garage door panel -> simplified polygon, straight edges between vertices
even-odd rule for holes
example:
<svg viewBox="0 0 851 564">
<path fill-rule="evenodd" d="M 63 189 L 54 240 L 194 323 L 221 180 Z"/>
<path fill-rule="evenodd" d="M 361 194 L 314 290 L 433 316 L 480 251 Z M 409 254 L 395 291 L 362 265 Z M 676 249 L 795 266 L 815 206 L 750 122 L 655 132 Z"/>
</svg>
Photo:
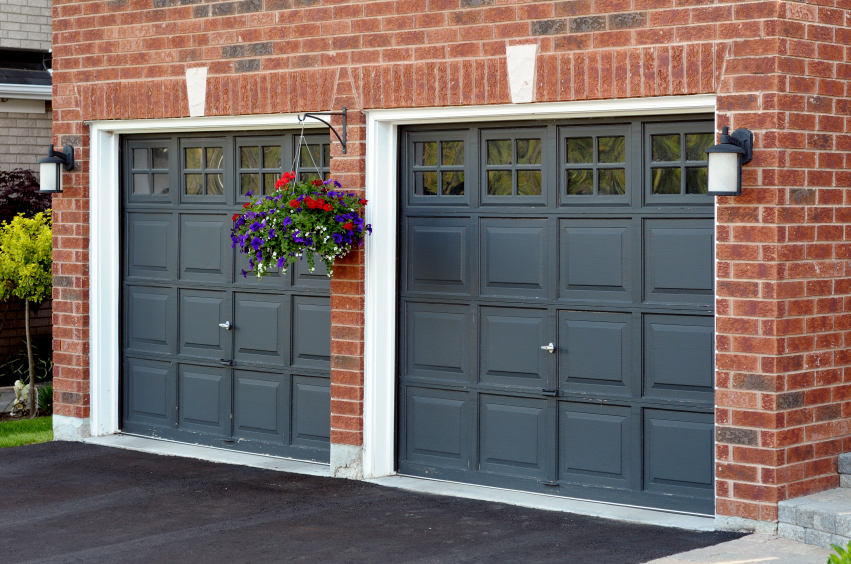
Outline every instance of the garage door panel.
<svg viewBox="0 0 851 564">
<path fill-rule="evenodd" d="M 547 254 L 549 234 L 548 229 L 548 221 L 544 219 L 483 219 L 481 227 L 481 295 L 547 298 L 549 294 L 549 283 Z"/>
<path fill-rule="evenodd" d="M 330 369 L 330 318 L 331 312 L 330 299 L 325 297 L 293 296 L 292 331 L 292 366 L 298 366 Z"/>
<path fill-rule="evenodd" d="M 248 438 L 281 444 L 288 433 L 289 375 L 242 370 L 234 370 L 234 438 Z"/>
<path fill-rule="evenodd" d="M 473 332 L 473 309 L 467 305 L 458 305 L 419 303 L 408 303 L 406 311 L 405 338 L 406 342 L 405 357 L 408 376 L 459 382 L 472 382 L 475 339 Z"/>
<path fill-rule="evenodd" d="M 547 310 L 512 308 L 481 308 L 480 382 L 516 386 L 546 388 L 548 380 L 549 354 L 540 348 L 551 340 L 550 335 Z"/>
<path fill-rule="evenodd" d="M 227 292 L 221 291 L 206 291 L 181 289 L 179 293 L 180 325 L 179 329 L 180 337 L 180 354 L 184 355 L 217 359 L 231 359 L 231 333 L 218 325 L 231 320 L 230 299 Z"/>
<path fill-rule="evenodd" d="M 644 315 L 644 357 L 645 373 L 644 392 L 647 397 L 677 399 L 689 398 L 694 400 L 712 402 L 714 395 L 714 318 L 707 316 Z"/>
<path fill-rule="evenodd" d="M 470 394 L 466 392 L 407 387 L 405 391 L 405 401 L 404 410 L 405 454 L 408 461 L 453 468 L 469 469 L 471 464 L 472 438 L 468 431 L 470 423 L 471 411 L 474 407 L 470 400 Z"/>
<path fill-rule="evenodd" d="M 302 376 L 293 376 L 292 385 L 291 444 L 295 446 L 317 447 L 328 448 L 328 443 L 330 439 L 330 379 Z"/>
<path fill-rule="evenodd" d="M 580 301 L 594 300 L 600 302 L 633 302 L 633 296 L 633 243 L 635 239 L 631 220 L 587 219 L 589 220 L 561 220 L 560 242 L 561 276 L 560 295 L 561 299 Z"/>
<path fill-rule="evenodd" d="M 625 406 L 584 404 L 573 402 L 559 402 L 559 424 L 560 480 L 575 483 L 590 483 L 607 487 L 632 488 L 632 478 L 635 462 L 631 446 L 637 430 L 632 417 L 632 408 Z"/>
<path fill-rule="evenodd" d="M 713 445 L 714 419 L 712 414 L 646 409 L 644 413 L 644 485 L 646 490 L 658 493 L 688 495 L 699 497 L 712 497 L 714 493 L 713 483 L 714 477 Z"/>
<path fill-rule="evenodd" d="M 606 313 L 563 311 L 558 314 L 560 319 L 559 342 L 559 379 L 561 389 L 577 392 L 628 395 L 638 393 L 637 376 L 633 367 L 633 343 L 632 315 L 628 313 Z"/>
<path fill-rule="evenodd" d="M 480 452 L 479 456 L 480 467 L 483 471 L 508 475 L 545 478 L 551 451 L 547 401 L 534 399 L 489 395 L 482 395 L 480 399 Z"/>
<path fill-rule="evenodd" d="M 227 369 L 185 364 L 179 367 L 179 425 L 180 429 L 226 437 L 231 436 L 231 371 Z"/>
<path fill-rule="evenodd" d="M 229 235 L 231 226 L 228 218 L 221 214 L 181 214 L 180 250 L 180 279 L 209 282 L 232 282 L 232 277 L 231 259 L 232 261 L 231 243 Z"/>
<path fill-rule="evenodd" d="M 261 278 L 253 274 L 249 262 L 249 256 L 235 248 L 232 253 L 234 267 L 233 278 L 237 286 L 257 286 L 267 288 L 278 288 L 284 290 L 290 286 L 291 270 L 284 274 L 277 267 L 269 269 Z"/>
<path fill-rule="evenodd" d="M 711 305 L 714 294 L 714 273 L 713 268 L 714 230 L 712 220 L 706 219 L 689 219 L 657 220 L 646 220 L 644 228 L 645 250 L 645 300 L 649 302 L 702 304 Z"/>
<path fill-rule="evenodd" d="M 175 292 L 172 288 L 141 286 L 129 286 L 125 288 L 126 312 L 126 346 L 128 350 L 162 353 L 170 354 L 175 352 L 177 329 Z"/>
<path fill-rule="evenodd" d="M 314 257 L 314 269 L 311 273 L 309 265 L 306 259 L 294 263 L 291 268 L 294 276 L 294 285 L 298 287 L 313 288 L 326 290 L 330 290 L 330 280 L 327 267 L 317 254 Z"/>
<path fill-rule="evenodd" d="M 127 358 L 125 366 L 124 390 L 125 400 L 124 404 L 126 421 L 158 426 L 169 427 L 174 426 L 176 415 L 176 381 L 174 365 L 168 362 L 134 358 Z"/>
<path fill-rule="evenodd" d="M 289 355 L 289 335 L 290 301 L 289 297 L 276 294 L 245 293 L 239 292 L 234 294 L 235 311 L 234 332 L 235 347 L 234 358 L 238 361 L 243 361 L 286 366 Z"/>
<path fill-rule="evenodd" d="M 171 214 L 132 213 L 127 215 L 127 234 L 129 242 L 127 257 L 127 271 L 129 276 L 170 280 L 176 279 L 176 255 L 175 248 L 176 234 L 175 217 Z"/>
<path fill-rule="evenodd" d="M 473 236 L 469 218 L 438 219 L 434 218 L 410 218 L 407 222 L 406 239 L 408 250 L 405 269 L 407 286 L 410 291 L 471 295 L 471 281 L 470 247 Z"/>
</svg>

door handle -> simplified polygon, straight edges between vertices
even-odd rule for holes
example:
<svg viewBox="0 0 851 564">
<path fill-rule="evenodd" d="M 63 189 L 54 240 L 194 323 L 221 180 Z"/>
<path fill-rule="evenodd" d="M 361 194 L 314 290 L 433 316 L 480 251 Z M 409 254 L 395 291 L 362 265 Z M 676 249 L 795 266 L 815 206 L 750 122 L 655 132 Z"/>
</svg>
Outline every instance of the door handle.
<svg viewBox="0 0 851 564">
<path fill-rule="evenodd" d="M 232 326 L 229 320 L 223 323 L 219 323 L 219 327 L 224 329 L 227 330 L 231 330 Z"/>
<path fill-rule="evenodd" d="M 559 393 L 559 389 L 543 389 L 542 391 L 542 395 L 550 397 L 558 397 Z"/>
<path fill-rule="evenodd" d="M 542 346 L 541 347 L 542 350 L 545 350 L 552 354 L 555 352 L 555 348 L 553 343 L 551 341 L 548 345 Z"/>
<path fill-rule="evenodd" d="M 234 361 L 233 360 L 223 359 L 219 359 L 220 363 L 223 365 L 228 366 L 232 366 L 234 365 Z"/>
</svg>

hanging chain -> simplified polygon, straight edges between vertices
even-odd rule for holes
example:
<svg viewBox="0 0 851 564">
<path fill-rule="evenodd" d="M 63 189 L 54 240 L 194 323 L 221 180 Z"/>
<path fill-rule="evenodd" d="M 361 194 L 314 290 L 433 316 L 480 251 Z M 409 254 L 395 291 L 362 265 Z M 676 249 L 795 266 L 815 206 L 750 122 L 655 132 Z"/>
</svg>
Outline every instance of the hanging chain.
<svg viewBox="0 0 851 564">
<path fill-rule="evenodd" d="M 302 126 L 295 153 L 292 168 L 296 176 L 294 183 L 300 181 L 299 177 L 299 166 L 302 146 L 307 147 L 311 162 L 319 177 L 322 181 L 321 168 L 316 163 L 311 149 L 304 136 L 304 131 L 306 119 L 300 119 Z M 321 143 L 319 146 L 321 151 Z"/>
</svg>

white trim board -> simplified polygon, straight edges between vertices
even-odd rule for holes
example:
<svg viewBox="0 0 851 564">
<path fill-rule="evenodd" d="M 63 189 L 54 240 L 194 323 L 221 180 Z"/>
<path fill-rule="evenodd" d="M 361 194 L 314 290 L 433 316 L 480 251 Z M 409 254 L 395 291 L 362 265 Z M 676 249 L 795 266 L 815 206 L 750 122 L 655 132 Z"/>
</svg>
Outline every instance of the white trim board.
<svg viewBox="0 0 851 564">
<path fill-rule="evenodd" d="M 88 438 L 82 442 L 98 445 L 137 451 L 166 456 L 176 456 L 201 460 L 218 463 L 241 465 L 270 470 L 325 477 L 330 477 L 329 465 L 320 463 L 314 463 L 285 458 L 243 452 L 226 449 L 181 443 L 162 439 L 156 439 L 132 435 L 118 434 L 109 436 Z"/>
<path fill-rule="evenodd" d="M 397 201 L 398 129 L 400 125 L 481 121 L 601 117 L 630 117 L 640 115 L 659 115 L 715 113 L 715 94 L 667 97 L 509 105 L 366 110 L 366 198 L 371 203 L 366 209 L 366 221 L 372 224 L 374 235 L 366 238 L 364 417 L 363 473 L 366 479 L 395 475 L 396 348 L 397 323 L 397 227 L 399 219 Z"/>
<path fill-rule="evenodd" d="M 0 97 L 7 98 L 34 100 L 52 100 L 52 85 L 37 85 L 25 84 L 5 83 L 0 85 Z"/>
<path fill-rule="evenodd" d="M 715 531 L 715 520 L 713 516 L 698 515 L 689 513 L 660 510 L 634 506 L 604 503 L 584 500 L 549 494 L 542 494 L 425 478 L 402 476 L 390 476 L 381 478 L 365 480 L 378 485 L 422 493 L 501 503 L 535 509 L 562 512 L 604 518 L 633 523 L 677 528 L 698 531 Z"/>
</svg>

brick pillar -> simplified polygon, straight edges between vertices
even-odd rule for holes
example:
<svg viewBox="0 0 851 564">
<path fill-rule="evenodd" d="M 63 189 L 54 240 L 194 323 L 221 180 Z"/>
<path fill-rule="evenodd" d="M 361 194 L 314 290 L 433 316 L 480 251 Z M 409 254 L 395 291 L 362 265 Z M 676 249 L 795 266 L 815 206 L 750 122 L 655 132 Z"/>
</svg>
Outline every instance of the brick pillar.
<svg viewBox="0 0 851 564">
<path fill-rule="evenodd" d="M 83 126 L 79 119 L 77 96 L 54 97 L 54 115 L 69 114 L 68 122 L 55 119 L 53 142 L 58 148 L 70 143 L 75 149 L 75 169 L 69 173 L 63 173 L 63 194 L 53 196 L 53 303 L 54 397 L 54 435 L 56 439 L 76 440 L 89 435 L 90 398 L 89 383 L 89 244 L 88 135 L 81 135 Z M 54 92 L 65 90 L 61 77 L 55 75 Z"/>
<path fill-rule="evenodd" d="M 363 478 L 362 464 L 364 377 L 364 332 L 365 252 L 358 248 L 335 264 L 331 287 L 331 453 L 330 459 L 332 476 L 357 479 Z M 346 189 L 362 194 L 365 187 L 365 115 L 357 110 L 359 102 L 347 69 L 342 68 L 338 75 L 332 112 L 348 107 L 347 153 L 343 155 L 341 146 L 331 132 L 332 146 L 331 174 Z M 340 132 L 343 119 L 334 117 L 332 123 Z"/>
<path fill-rule="evenodd" d="M 747 127 L 755 133 L 755 157 L 743 174 L 743 195 L 719 198 L 717 211 L 716 468 L 717 513 L 720 525 L 770 531 L 776 528 L 777 502 L 838 486 L 837 454 L 851 450 L 851 267 L 851 192 L 851 155 L 849 91 L 851 65 L 843 62 L 851 34 L 844 26 L 849 11 L 809 4 L 779 2 L 777 20 L 764 21 L 763 38 L 733 42 L 718 96 L 718 126 Z"/>
</svg>

